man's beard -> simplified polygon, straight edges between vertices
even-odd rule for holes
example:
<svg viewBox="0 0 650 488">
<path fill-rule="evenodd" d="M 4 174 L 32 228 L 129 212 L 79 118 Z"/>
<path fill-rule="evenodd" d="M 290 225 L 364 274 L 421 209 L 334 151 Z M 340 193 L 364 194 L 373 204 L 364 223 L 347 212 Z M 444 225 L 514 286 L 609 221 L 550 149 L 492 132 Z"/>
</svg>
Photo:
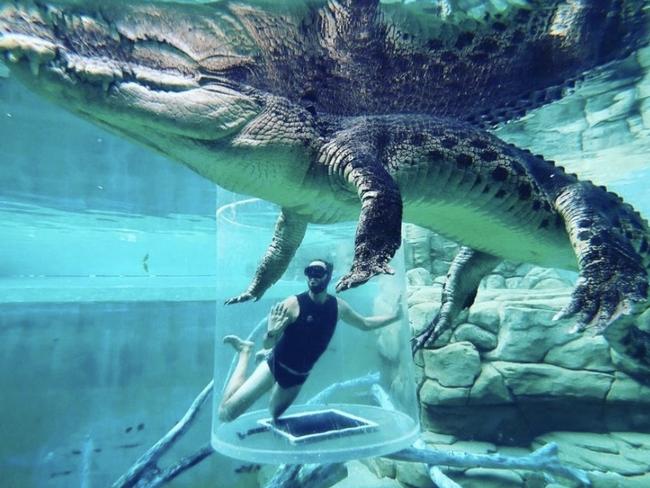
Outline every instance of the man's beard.
<svg viewBox="0 0 650 488">
<path fill-rule="evenodd" d="M 317 294 L 322 292 L 326 290 L 329 282 L 329 280 L 328 281 L 323 280 L 314 285 L 308 284 L 309 289 L 312 293 Z"/>
</svg>

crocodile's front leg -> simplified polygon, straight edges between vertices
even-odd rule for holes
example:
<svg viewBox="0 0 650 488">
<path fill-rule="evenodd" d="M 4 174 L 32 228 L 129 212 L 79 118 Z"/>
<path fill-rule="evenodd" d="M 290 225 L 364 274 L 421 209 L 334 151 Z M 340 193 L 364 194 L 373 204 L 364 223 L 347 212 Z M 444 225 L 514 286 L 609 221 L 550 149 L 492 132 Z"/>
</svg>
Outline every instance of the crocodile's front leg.
<svg viewBox="0 0 650 488">
<path fill-rule="evenodd" d="M 412 352 L 414 353 L 423 346 L 432 344 L 443 332 L 449 328 L 462 310 L 471 306 L 475 299 L 481 279 L 486 275 L 500 262 L 500 258 L 466 247 L 461 247 L 450 266 L 442 292 L 441 308 L 430 324 L 412 340 Z"/>
<path fill-rule="evenodd" d="M 258 301 L 268 288 L 278 281 L 287 268 L 296 251 L 304 237 L 308 223 L 305 218 L 289 211 L 283 208 L 277 220 L 272 241 L 258 266 L 254 277 L 246 291 L 239 295 L 225 301 L 226 305 L 252 300 Z"/>
<path fill-rule="evenodd" d="M 622 316 L 638 312 L 639 305 L 647 304 L 648 278 L 642 258 L 634 247 L 633 242 L 643 240 L 639 237 L 643 232 L 643 223 L 613 195 L 584 182 L 578 182 L 562 188 L 555 200 L 555 207 L 562 216 L 578 261 L 580 275 L 569 304 L 556 315 L 557 319 L 578 315 L 577 329 L 581 330 L 594 325 L 597 331 L 602 331 Z"/>
<path fill-rule="evenodd" d="M 340 279 L 336 286 L 338 292 L 361 285 L 377 274 L 393 274 L 394 272 L 388 264 L 401 244 L 402 201 L 399 189 L 392 177 L 376 157 L 372 145 L 358 141 L 353 137 L 352 141 L 346 137 L 339 137 L 324 147 L 322 160 L 327 164 L 330 175 L 337 182 L 354 187 L 361 202 L 361 211 L 355 235 L 355 249 L 353 261 L 350 271 Z"/>
</svg>

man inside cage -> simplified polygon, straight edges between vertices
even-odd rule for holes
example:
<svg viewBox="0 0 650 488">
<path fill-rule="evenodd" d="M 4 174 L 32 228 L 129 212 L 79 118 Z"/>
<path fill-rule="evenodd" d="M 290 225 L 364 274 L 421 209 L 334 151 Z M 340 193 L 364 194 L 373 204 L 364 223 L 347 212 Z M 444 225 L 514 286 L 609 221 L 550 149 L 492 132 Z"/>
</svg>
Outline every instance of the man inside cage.
<svg viewBox="0 0 650 488">
<path fill-rule="evenodd" d="M 219 409 L 219 419 L 224 422 L 233 421 L 247 410 L 254 402 L 271 389 L 269 408 L 273 420 L 280 417 L 297 397 L 312 368 L 328 347 L 339 319 L 352 326 L 364 330 L 371 330 L 383 327 L 401 319 L 402 310 L 398 299 L 396 309 L 391 315 L 365 317 L 357 313 L 343 300 L 327 293 L 327 287 L 332 277 L 333 265 L 326 260 L 318 259 L 309 263 L 304 272 L 307 280 L 308 290 L 298 295 L 292 296 L 273 306 L 269 314 L 267 331 L 264 338 L 264 349 L 256 356 L 265 356 L 250 376 L 245 377 L 253 352 L 254 343 L 230 334 L 223 338 L 224 343 L 230 344 L 238 353 L 237 364 L 225 389 Z"/>
</svg>

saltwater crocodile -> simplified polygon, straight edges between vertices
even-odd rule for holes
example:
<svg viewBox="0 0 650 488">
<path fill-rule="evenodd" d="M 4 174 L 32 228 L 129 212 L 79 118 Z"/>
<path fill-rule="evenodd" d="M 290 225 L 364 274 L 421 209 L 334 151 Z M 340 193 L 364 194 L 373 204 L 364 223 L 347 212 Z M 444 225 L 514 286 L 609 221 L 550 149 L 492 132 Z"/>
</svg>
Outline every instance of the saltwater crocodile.
<svg viewBox="0 0 650 488">
<path fill-rule="evenodd" d="M 565 172 L 550 161 L 503 142 L 485 129 L 556 99 L 587 71 L 627 55 L 647 41 L 647 20 L 642 0 L 527 1 L 500 12 L 485 8 L 480 15 L 446 11 L 442 2 L 381 5 L 377 0 L 225 1 L 209 4 L 45 1 L 0 3 L 0 47 L 12 71 L 36 91 L 81 116 L 173 158 L 226 189 L 266 199 L 282 207 L 273 239 L 248 289 L 228 303 L 257 299 L 284 273 L 309 224 L 358 220 L 352 269 L 337 284 L 338 292 L 363 283 L 378 273 L 392 273 L 388 263 L 400 244 L 401 221 L 411 222 L 448 236 L 463 245 L 449 272 L 441 310 L 417 346 L 448 325 L 474 298 L 479 281 L 503 258 L 580 271 L 571 301 L 559 316 L 576 316 L 580 327 L 591 325 L 605 331 L 614 348 L 650 371 L 650 337 L 629 319 L 648 307 L 649 230 L 646 222 L 616 195 Z"/>
</svg>

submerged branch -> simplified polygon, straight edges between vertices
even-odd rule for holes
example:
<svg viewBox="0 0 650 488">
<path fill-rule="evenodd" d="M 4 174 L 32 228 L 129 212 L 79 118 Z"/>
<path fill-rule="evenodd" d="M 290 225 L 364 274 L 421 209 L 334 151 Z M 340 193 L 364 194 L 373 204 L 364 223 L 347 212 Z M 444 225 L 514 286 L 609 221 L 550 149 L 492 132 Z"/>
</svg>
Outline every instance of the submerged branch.
<svg viewBox="0 0 650 488">
<path fill-rule="evenodd" d="M 213 379 L 198 395 L 181 420 L 162 438 L 143 455 L 136 462 L 127 473 L 122 476 L 113 484 L 111 488 L 129 488 L 143 485 L 149 488 L 154 488 L 162 485 L 175 478 L 183 472 L 198 464 L 214 452 L 209 444 L 204 446 L 191 455 L 180 460 L 174 465 L 162 471 L 157 467 L 156 463 L 162 456 L 188 429 L 214 387 Z M 254 339 L 262 329 L 266 319 L 261 319 L 249 336 L 248 340 Z M 231 363 L 231 370 L 235 365 Z M 237 359 L 236 354 L 233 362 Z"/>
<path fill-rule="evenodd" d="M 154 478 L 147 484 L 147 488 L 156 488 L 172 480 L 178 476 L 183 472 L 193 467 L 215 452 L 210 444 L 206 444 L 192 455 L 184 457 L 173 466 L 163 471 Z"/>
<path fill-rule="evenodd" d="M 190 407 L 181 420 L 163 437 L 142 456 L 136 462 L 127 473 L 126 473 L 113 484 L 113 488 L 128 488 L 136 486 L 136 484 L 143 476 L 147 470 L 154 469 L 157 462 L 164 453 L 175 443 L 177 439 L 187 431 L 208 396 L 212 392 L 214 381 L 210 382 L 195 399 Z"/>
<path fill-rule="evenodd" d="M 384 457 L 397 460 L 427 464 L 430 478 L 439 488 L 460 488 L 458 484 L 445 475 L 437 466 L 446 466 L 466 468 L 485 468 L 511 470 L 518 469 L 522 470 L 541 471 L 576 481 L 590 487 L 591 483 L 584 470 L 572 468 L 562 465 L 557 456 L 557 444 L 550 443 L 528 455 L 518 457 L 498 455 L 482 455 L 463 452 L 456 452 L 440 451 L 424 447 L 412 447 Z M 328 480 L 335 479 L 342 463 L 341 464 L 321 465 L 318 474 L 322 479 L 322 484 L 310 485 L 299 483 L 304 479 L 303 470 L 311 470 L 313 465 L 287 465 L 281 466 L 265 488 L 294 488 L 298 487 L 323 488 L 331 485 L 327 484 Z M 424 445 L 419 440 L 415 445 Z"/>
<path fill-rule="evenodd" d="M 344 463 L 333 463 L 320 465 L 316 464 L 302 465 L 284 465 L 280 466 L 271 480 L 265 486 L 265 488 L 327 488 L 341 481 L 347 477 L 347 469 Z"/>
<path fill-rule="evenodd" d="M 558 448 L 555 443 L 550 443 L 526 456 L 515 457 L 496 454 L 488 454 L 484 455 L 462 452 L 440 451 L 427 448 L 409 448 L 385 457 L 401 461 L 420 462 L 430 465 L 471 468 L 478 467 L 497 469 L 516 469 L 542 471 L 576 481 L 588 486 L 590 485 L 589 479 L 584 471 L 576 468 L 572 468 L 562 465 L 557 456 Z"/>
<path fill-rule="evenodd" d="M 463 488 L 445 474 L 436 466 L 432 466 L 427 464 L 428 473 L 430 478 L 434 484 L 438 488 Z M 417 439 L 413 444 L 414 448 L 422 449 L 426 449 L 426 445 L 422 439 Z"/>
<path fill-rule="evenodd" d="M 557 444 L 551 443 L 526 456 L 514 457 L 495 454 L 491 455 L 482 455 L 463 452 L 439 451 L 424 447 L 411 447 L 385 457 L 402 461 L 423 463 L 428 465 L 430 478 L 441 488 L 458 488 L 457 484 L 441 472 L 438 466 L 445 466 L 471 468 L 478 467 L 497 469 L 515 469 L 541 471 L 573 480 L 589 486 L 590 482 L 584 471 L 562 465 L 557 456 Z M 113 484 L 113 488 L 156 488 L 165 484 L 210 456 L 214 451 L 208 443 L 193 454 L 180 460 L 173 466 L 162 471 L 155 465 L 161 456 L 189 429 L 208 396 L 213 390 L 214 381 L 211 381 L 195 399 L 182 419 L 161 439 L 136 461 L 129 471 Z M 326 488 L 345 478 L 348 471 L 343 463 L 321 465 L 281 465 L 265 488 Z M 379 373 L 370 373 L 364 376 L 331 385 L 310 399 L 307 403 L 312 404 L 326 401 L 329 396 L 342 389 L 354 387 L 370 387 L 372 393 L 379 403 L 386 408 L 391 408 L 390 399 L 386 392 L 378 385 Z M 414 446 L 425 446 L 420 441 Z"/>
<path fill-rule="evenodd" d="M 264 488 L 287 488 L 288 485 L 292 480 L 296 479 L 300 471 L 304 466 L 302 465 L 291 465 L 285 464 L 278 467 L 273 476 L 267 483 Z"/>
<path fill-rule="evenodd" d="M 434 466 L 429 468 L 428 472 L 430 478 L 433 482 L 438 488 L 463 488 L 459 484 L 455 482 L 444 474 L 439 468 Z"/>
</svg>

